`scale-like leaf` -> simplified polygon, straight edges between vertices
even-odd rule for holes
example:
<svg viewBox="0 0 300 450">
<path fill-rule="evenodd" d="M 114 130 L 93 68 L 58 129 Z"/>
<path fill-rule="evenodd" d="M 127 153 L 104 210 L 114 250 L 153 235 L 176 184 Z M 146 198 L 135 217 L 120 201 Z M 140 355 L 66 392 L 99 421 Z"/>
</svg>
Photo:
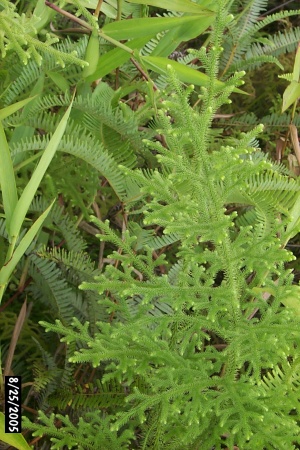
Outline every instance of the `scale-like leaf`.
<svg viewBox="0 0 300 450">
<path fill-rule="evenodd" d="M 0 120 L 2 120 L 7 117 L 13 114 L 17 111 L 23 107 L 28 103 L 33 100 L 34 97 L 30 97 L 26 99 L 13 104 L 6 107 L 0 110 Z"/>
</svg>

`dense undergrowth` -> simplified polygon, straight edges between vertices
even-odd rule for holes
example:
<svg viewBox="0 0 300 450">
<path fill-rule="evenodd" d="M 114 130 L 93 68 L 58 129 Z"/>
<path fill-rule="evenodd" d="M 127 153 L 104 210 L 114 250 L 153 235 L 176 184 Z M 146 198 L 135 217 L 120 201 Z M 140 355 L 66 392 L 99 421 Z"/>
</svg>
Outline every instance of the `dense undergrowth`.
<svg viewBox="0 0 300 450">
<path fill-rule="evenodd" d="M 299 426 L 300 343 L 299 266 L 297 256 L 300 206 L 298 116 L 300 89 L 299 12 L 291 1 L 287 6 L 268 0 L 171 1 L 99 0 L 59 2 L 0 0 L 0 185 L 0 309 L 1 375 L 22 375 L 23 390 L 22 403 L 24 439 L 17 448 L 54 449 L 191 449 L 288 450 L 300 447 Z M 9 448 L 9 438 L 0 430 L 3 448 Z M 1 380 L 0 399 L 4 400 Z"/>
</svg>

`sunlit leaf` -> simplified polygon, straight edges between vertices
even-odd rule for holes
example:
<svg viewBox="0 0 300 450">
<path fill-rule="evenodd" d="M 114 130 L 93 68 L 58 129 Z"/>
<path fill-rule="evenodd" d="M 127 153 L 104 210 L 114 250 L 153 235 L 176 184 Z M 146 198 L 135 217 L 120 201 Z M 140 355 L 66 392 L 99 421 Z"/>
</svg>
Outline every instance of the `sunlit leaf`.
<svg viewBox="0 0 300 450">
<path fill-rule="evenodd" d="M 33 224 L 22 239 L 19 244 L 16 248 L 12 256 L 9 260 L 0 270 L 0 301 L 6 286 L 13 271 L 24 254 L 32 242 L 50 211 L 54 203 L 54 200 L 49 207 L 45 210 Z"/>
<path fill-rule="evenodd" d="M 0 182 L 2 194 L 2 198 L 6 220 L 6 226 L 8 231 L 10 225 L 13 212 L 18 200 L 17 191 L 12 159 L 3 126 L 0 120 Z"/>
<path fill-rule="evenodd" d="M 293 70 L 293 80 L 299 82 L 300 74 L 300 43 L 299 43 L 297 48 L 295 60 Z"/>
<path fill-rule="evenodd" d="M 180 17 L 165 17 L 159 18 L 155 17 L 145 18 L 131 19 L 113 22 L 106 25 L 101 30 L 107 35 L 118 40 L 123 40 L 133 38 L 138 38 L 146 36 L 154 36 L 160 32 L 177 28 L 177 33 L 180 33 L 180 30 L 186 30 L 190 27 L 198 31 L 197 35 L 198 35 L 211 24 L 212 20 L 214 17 L 214 13 L 210 12 L 200 15 L 188 15 Z"/>
<path fill-rule="evenodd" d="M 300 83 L 294 80 L 287 86 L 283 94 L 283 99 L 282 112 L 286 111 L 300 96 Z"/>
<path fill-rule="evenodd" d="M 7 117 L 13 114 L 20 109 L 33 100 L 33 97 L 31 97 L 13 104 L 6 107 L 0 110 L 0 120 L 2 120 Z"/>
<path fill-rule="evenodd" d="M 115 48 L 100 56 L 95 72 L 86 79 L 87 82 L 92 82 L 97 79 L 102 78 L 113 70 L 122 65 L 133 55 L 119 48 Z M 137 50 L 144 46 L 151 38 L 151 36 L 135 39 L 126 43 L 126 46 L 134 50 L 137 49 Z"/>
<path fill-rule="evenodd" d="M 25 218 L 26 214 L 44 175 L 54 155 L 65 130 L 72 106 L 72 102 L 60 122 L 40 160 L 37 166 L 23 192 L 14 209 L 12 216 L 9 231 L 10 229 L 10 236 L 18 236 L 20 229 Z"/>
<path fill-rule="evenodd" d="M 21 433 L 15 434 L 9 434 L 4 432 L 5 426 L 5 418 L 4 414 L 0 411 L 0 439 L 3 443 L 8 444 L 14 448 L 20 450 L 31 450 L 31 447 L 30 447 Z"/>
<path fill-rule="evenodd" d="M 207 16 L 199 17 L 197 21 L 191 21 L 187 23 L 183 22 L 176 28 L 170 30 L 161 38 L 151 54 L 151 56 L 163 56 L 167 57 L 183 42 L 185 42 L 195 38 L 202 34 L 213 22 L 215 18 L 215 14 L 211 14 Z"/>
<path fill-rule="evenodd" d="M 299 316 L 300 316 L 300 286 L 294 285 L 288 287 L 288 291 L 286 297 L 280 301 L 288 308 L 291 309 L 294 315 Z"/>
<path fill-rule="evenodd" d="M 208 8 L 215 8 L 216 5 L 213 6 L 214 2 L 210 0 L 203 0 L 197 4 L 192 2 L 189 0 L 164 0 L 163 2 L 160 0 L 126 0 L 130 3 L 135 3 L 153 6 L 173 11 L 192 13 L 199 13 Z"/>
<path fill-rule="evenodd" d="M 167 58 L 162 57 L 142 56 L 141 59 L 145 63 L 146 67 L 160 74 L 167 75 L 167 65 L 171 65 L 176 72 L 177 77 L 183 82 L 203 86 L 207 86 L 209 82 L 210 78 L 205 74 L 199 71 L 192 68 L 179 63 L 177 61 L 171 60 Z M 223 83 L 218 80 L 217 84 L 222 87 Z"/>
</svg>

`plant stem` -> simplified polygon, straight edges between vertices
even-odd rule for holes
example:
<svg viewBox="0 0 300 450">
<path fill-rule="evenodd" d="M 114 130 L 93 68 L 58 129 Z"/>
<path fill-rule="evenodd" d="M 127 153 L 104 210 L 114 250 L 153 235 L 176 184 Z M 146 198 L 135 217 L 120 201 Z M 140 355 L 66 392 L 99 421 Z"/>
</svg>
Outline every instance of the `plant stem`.
<svg viewBox="0 0 300 450">
<path fill-rule="evenodd" d="M 68 18 L 74 22 L 75 22 L 91 31 L 92 31 L 93 28 L 85 21 L 64 10 L 60 8 L 56 5 L 46 0 L 45 3 L 48 6 L 54 10 Z"/>
<path fill-rule="evenodd" d="M 94 16 L 98 19 L 98 18 L 100 14 L 101 7 L 103 2 L 103 0 L 98 0 L 98 3 L 96 8 L 94 12 Z"/>
</svg>

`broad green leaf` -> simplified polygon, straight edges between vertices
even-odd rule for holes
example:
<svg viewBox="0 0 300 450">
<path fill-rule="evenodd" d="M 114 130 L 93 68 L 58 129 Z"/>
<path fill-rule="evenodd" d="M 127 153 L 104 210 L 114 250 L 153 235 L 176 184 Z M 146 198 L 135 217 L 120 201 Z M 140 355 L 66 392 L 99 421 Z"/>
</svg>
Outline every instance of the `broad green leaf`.
<svg viewBox="0 0 300 450">
<path fill-rule="evenodd" d="M 173 0 L 175 1 L 167 0 L 163 1 L 155 0 L 140 0 L 127 0 L 128 3 L 133 3 L 154 6 L 172 11 L 184 12 L 191 13 L 196 13 L 196 14 L 205 10 L 216 11 L 217 9 L 217 2 L 214 0 L 199 0 L 198 4 L 194 3 L 189 0 Z M 101 12 L 110 18 L 116 18 L 116 11 L 117 5 L 115 0 L 115 2 L 108 0 L 105 1 L 107 2 L 103 2 L 101 6 Z M 81 0 L 81 5 L 89 9 L 96 9 L 99 0 Z M 68 0 L 69 4 L 70 3 L 76 4 L 73 0 Z"/>
<path fill-rule="evenodd" d="M 280 299 L 281 303 L 289 309 L 291 309 L 294 315 L 300 316 L 300 286 L 296 285 L 286 286 L 285 296 Z M 260 294 L 268 297 L 272 295 L 276 295 L 276 289 L 269 287 L 255 287 L 251 289 L 255 296 Z"/>
<path fill-rule="evenodd" d="M 55 199 L 50 205 L 33 224 L 22 239 L 19 244 L 16 248 L 8 262 L 0 269 L 0 304 L 3 293 L 13 271 L 20 260 L 32 242 L 50 211 L 55 201 Z"/>
<path fill-rule="evenodd" d="M 283 99 L 282 112 L 286 111 L 300 96 L 300 83 L 294 80 L 287 86 L 283 94 Z"/>
<path fill-rule="evenodd" d="M 23 107 L 33 99 L 35 97 L 31 97 L 13 104 L 0 110 L 0 120 L 2 120 L 7 117 L 11 115 Z"/>
<path fill-rule="evenodd" d="M 282 303 L 288 308 L 292 310 L 294 315 L 296 316 L 300 316 L 300 286 L 294 285 L 287 287 L 287 295 L 283 298 L 285 299 L 281 299 L 281 303 Z"/>
<path fill-rule="evenodd" d="M 117 14 L 116 10 L 117 6 L 114 7 L 107 2 L 103 2 L 100 9 L 102 13 L 106 16 L 110 18 L 115 19 Z M 95 10 L 96 9 L 98 4 L 98 0 L 80 0 L 80 4 L 86 8 Z M 73 0 L 68 0 L 68 3 L 76 4 Z"/>
<path fill-rule="evenodd" d="M 4 432 L 5 426 L 5 418 L 4 414 L 0 411 L 0 441 L 11 446 L 15 449 L 22 450 L 32 450 L 32 447 L 29 446 L 24 437 L 21 433 L 15 434 L 9 434 Z"/>
<path fill-rule="evenodd" d="M 5 216 L 6 218 L 6 227 L 8 232 L 10 227 L 13 212 L 18 201 L 17 191 L 14 170 L 10 152 L 3 126 L 0 120 L 0 183 Z"/>
<path fill-rule="evenodd" d="M 37 0 L 36 5 L 31 17 L 31 21 L 35 28 L 38 32 L 44 28 L 47 24 L 51 22 L 56 13 L 57 12 L 47 6 L 46 5 L 44 0 Z"/>
<path fill-rule="evenodd" d="M 130 3 L 135 3 L 153 6 L 173 11 L 183 12 L 190 13 L 195 13 L 195 14 L 203 12 L 203 10 L 211 6 L 214 3 L 210 0 L 203 0 L 198 4 L 194 3 L 189 0 L 163 0 L 165 1 L 159 0 L 126 0 Z"/>
<path fill-rule="evenodd" d="M 10 236 L 17 237 L 18 235 L 27 212 L 36 192 L 45 173 L 54 155 L 65 130 L 70 113 L 73 101 L 72 101 L 66 112 L 60 122 L 40 160 L 30 180 L 26 186 L 16 206 L 15 206 L 11 220 L 9 231 Z"/>
<path fill-rule="evenodd" d="M 118 67 L 123 65 L 132 55 L 129 53 L 119 48 L 114 49 L 109 51 L 100 57 L 98 61 L 97 67 L 94 73 L 85 80 L 88 82 L 92 82 L 97 79 L 102 78 Z M 138 50 L 144 46 L 151 38 L 151 36 L 146 36 L 146 37 L 135 39 L 126 43 L 126 46 L 134 50 L 136 49 Z"/>
<path fill-rule="evenodd" d="M 294 236 L 300 232 L 300 193 L 290 213 L 291 220 L 288 224 L 286 228 L 285 232 L 282 237 L 284 242 L 284 247 L 288 242 L 288 241 L 294 237 Z"/>
<path fill-rule="evenodd" d="M 300 44 L 299 42 L 297 49 L 296 54 L 293 71 L 293 80 L 299 82 L 300 80 Z"/>
<path fill-rule="evenodd" d="M 177 28 L 177 34 L 180 34 L 181 30 L 185 30 L 185 34 L 189 28 L 193 29 L 192 36 L 198 35 L 211 24 L 215 15 L 211 12 L 199 15 L 188 15 L 180 17 L 146 18 L 132 19 L 113 22 L 104 26 L 102 30 L 105 34 L 115 39 L 122 40 L 133 38 L 138 38 L 146 36 L 154 36 L 160 32 Z"/>
<path fill-rule="evenodd" d="M 90 35 L 84 59 L 89 63 L 89 65 L 83 69 L 82 76 L 83 78 L 87 78 L 92 75 L 95 71 L 96 70 L 100 52 L 99 45 L 99 39 L 98 32 L 95 28 L 91 35 Z"/>
<path fill-rule="evenodd" d="M 150 56 L 162 56 L 166 57 L 170 55 L 182 42 L 185 42 L 195 38 L 202 34 L 213 22 L 215 19 L 215 14 L 211 14 L 206 16 L 195 16 L 199 18 L 195 21 L 186 22 L 182 21 L 179 26 L 173 29 L 168 31 L 159 41 L 158 45 L 156 46 Z M 180 18 L 183 19 L 184 17 Z"/>
<path fill-rule="evenodd" d="M 171 65 L 176 72 L 177 77 L 183 82 L 185 83 L 203 86 L 208 86 L 210 79 L 207 75 L 199 71 L 179 63 L 177 61 L 171 60 L 167 58 L 161 57 L 145 56 L 141 56 L 141 60 L 145 63 L 146 67 L 160 74 L 167 75 L 167 65 Z M 217 86 L 222 86 L 223 82 L 217 81 Z"/>
<path fill-rule="evenodd" d="M 274 295 L 275 295 L 276 292 L 274 288 L 267 286 L 269 287 L 255 287 L 251 289 L 255 296 L 261 294 L 265 294 L 266 292 L 269 296 Z"/>
<path fill-rule="evenodd" d="M 163 75 L 167 75 L 167 65 L 171 65 L 176 72 L 178 79 L 184 83 L 197 85 L 205 87 L 209 85 L 210 79 L 207 75 L 197 70 L 179 63 L 177 61 L 171 60 L 167 58 L 161 57 L 144 56 L 140 56 L 140 58 L 144 63 L 147 68 Z M 249 95 L 241 90 L 235 87 L 234 92 L 242 94 Z M 217 80 L 216 85 L 220 87 L 224 86 L 224 82 L 218 81 Z"/>
</svg>

